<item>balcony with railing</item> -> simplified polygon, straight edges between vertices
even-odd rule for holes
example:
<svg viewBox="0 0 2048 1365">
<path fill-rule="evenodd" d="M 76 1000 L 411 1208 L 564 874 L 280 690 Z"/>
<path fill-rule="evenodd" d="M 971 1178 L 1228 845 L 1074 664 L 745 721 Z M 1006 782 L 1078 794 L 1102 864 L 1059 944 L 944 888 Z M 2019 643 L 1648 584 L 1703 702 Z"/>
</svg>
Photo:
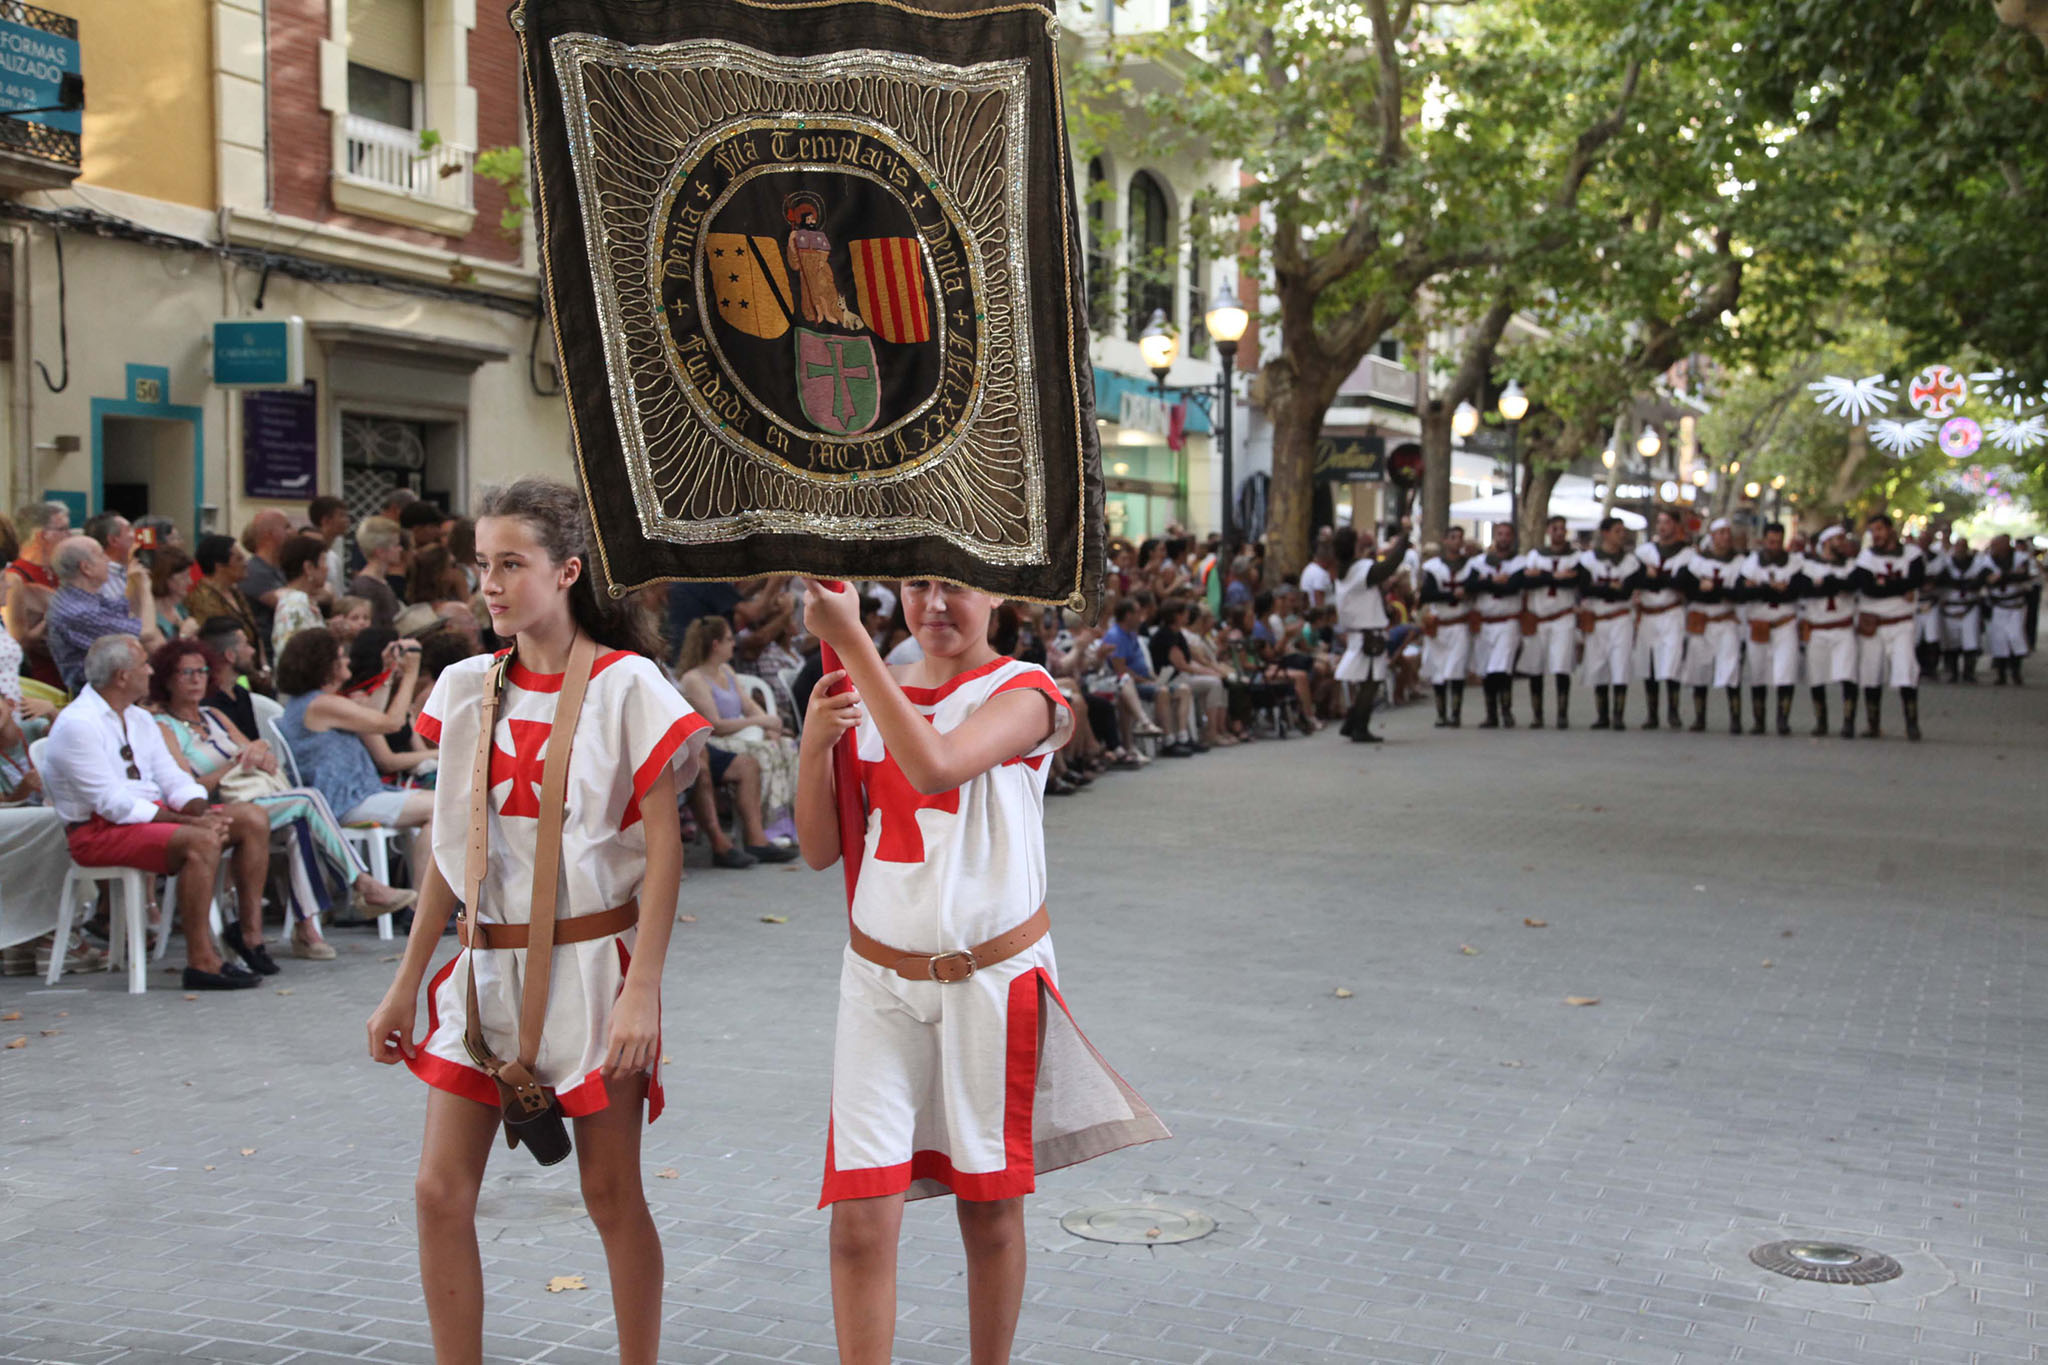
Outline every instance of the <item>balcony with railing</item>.
<svg viewBox="0 0 2048 1365">
<path fill-rule="evenodd" d="M 448 235 L 464 235 L 474 220 L 473 179 L 474 149 L 444 142 L 423 149 L 419 133 L 353 114 L 337 118 L 337 158 L 333 194 L 337 209 L 425 228 Z"/>
<path fill-rule="evenodd" d="M 80 174 L 83 88 L 80 76 L 77 20 L 18 0 L 0 0 L 0 110 L 7 111 L 0 118 L 0 191 L 58 188 L 73 181 Z"/>
<path fill-rule="evenodd" d="M 1406 365 L 1377 354 L 1368 354 L 1340 387 L 1340 401 L 1348 400 L 1354 403 L 1361 399 L 1412 410 L 1416 399 L 1415 375 Z"/>
</svg>

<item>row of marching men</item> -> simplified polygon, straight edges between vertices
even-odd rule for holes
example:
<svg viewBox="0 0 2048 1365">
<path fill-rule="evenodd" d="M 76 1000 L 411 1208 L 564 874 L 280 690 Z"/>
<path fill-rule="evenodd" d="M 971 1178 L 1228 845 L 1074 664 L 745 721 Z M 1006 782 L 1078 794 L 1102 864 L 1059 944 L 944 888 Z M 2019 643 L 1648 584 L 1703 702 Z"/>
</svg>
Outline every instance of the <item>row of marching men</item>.
<svg viewBox="0 0 2048 1365">
<path fill-rule="evenodd" d="M 2021 682 L 2029 598 L 2038 591 L 2040 568 L 2030 552 L 2001 536 L 1959 572 L 1947 558 L 1936 563 L 1918 544 L 1902 542 L 1889 516 L 1871 517 L 1861 538 L 1840 525 L 1827 528 L 1804 551 L 1788 551 L 1782 525 L 1767 525 L 1759 549 L 1738 554 L 1728 520 L 1716 519 L 1699 545 L 1689 541 L 1675 512 L 1659 511 L 1652 540 L 1632 548 L 1628 529 L 1615 517 L 1602 521 L 1595 548 L 1580 550 L 1562 518 L 1550 519 L 1544 545 L 1519 553 L 1513 527 L 1496 524 L 1489 550 L 1467 556 L 1459 529 L 1446 533 L 1441 553 L 1422 564 L 1418 594 L 1423 612 L 1423 672 L 1435 691 L 1438 727 L 1460 727 L 1467 674 L 1480 674 L 1487 713 L 1479 728 L 1515 727 L 1513 677 L 1526 677 L 1532 729 L 1544 726 L 1545 679 L 1550 679 L 1556 726 L 1567 728 L 1574 673 L 1593 691 L 1596 729 L 1625 729 L 1630 684 L 1641 682 L 1647 714 L 1641 728 L 1682 727 L 1681 690 L 1691 688 L 1693 732 L 1707 729 L 1711 692 L 1725 694 L 1729 733 L 1743 734 L 1742 691 L 1748 687 L 1753 734 L 1766 734 L 1773 705 L 1777 734 L 1792 734 L 1792 708 L 1802 680 L 1810 691 L 1816 737 L 1830 734 L 1830 695 L 1840 695 L 1842 738 L 1853 738 L 1860 698 L 1866 738 L 1880 736 L 1883 689 L 1898 689 L 1907 738 L 1918 740 L 1923 600 L 1944 618 L 1949 582 L 1960 576 L 1987 620 L 1981 633 L 2002 681 Z"/>
<path fill-rule="evenodd" d="M 1994 537 L 1982 551 L 1973 550 L 1963 538 L 1944 539 L 1930 526 L 1918 541 L 1926 565 L 1926 585 L 1917 602 L 1917 656 L 1924 676 L 1938 677 L 1945 663 L 1948 682 L 1978 682 L 1978 660 L 1988 652 L 1998 685 L 2022 683 L 2021 666 L 2035 627 L 2042 581 L 2038 563 L 2024 544 L 2015 545 L 2007 536 Z"/>
</svg>

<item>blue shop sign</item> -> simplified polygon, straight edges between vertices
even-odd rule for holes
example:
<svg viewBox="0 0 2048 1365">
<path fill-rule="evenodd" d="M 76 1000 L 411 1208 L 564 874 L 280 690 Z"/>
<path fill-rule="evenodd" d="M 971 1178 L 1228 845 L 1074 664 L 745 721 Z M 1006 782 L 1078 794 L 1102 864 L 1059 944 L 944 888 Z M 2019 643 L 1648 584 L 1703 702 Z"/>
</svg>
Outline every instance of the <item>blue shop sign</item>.
<svg viewBox="0 0 2048 1365">
<path fill-rule="evenodd" d="M 1123 396 L 1127 393 L 1158 400 L 1161 396 L 1152 379 L 1133 377 L 1096 366 L 1094 372 L 1096 409 L 1098 418 L 1114 423 L 1119 421 Z M 1206 434 L 1211 431 L 1209 416 L 1197 403 L 1189 402 L 1186 407 L 1185 430 L 1190 433 Z M 1168 403 L 1186 401 L 1169 390 L 1162 400 Z"/>
<path fill-rule="evenodd" d="M 47 109 L 61 103 L 60 88 L 63 78 L 81 72 L 79 43 L 75 37 L 67 37 L 8 19 L 0 19 L 0 111 L 38 109 L 46 112 L 7 115 L 75 134 L 82 133 L 81 111 Z"/>
<path fill-rule="evenodd" d="M 222 388 L 297 388 L 305 381 L 303 320 L 295 317 L 277 321 L 240 319 L 216 322 L 213 333 L 213 383 Z"/>
</svg>

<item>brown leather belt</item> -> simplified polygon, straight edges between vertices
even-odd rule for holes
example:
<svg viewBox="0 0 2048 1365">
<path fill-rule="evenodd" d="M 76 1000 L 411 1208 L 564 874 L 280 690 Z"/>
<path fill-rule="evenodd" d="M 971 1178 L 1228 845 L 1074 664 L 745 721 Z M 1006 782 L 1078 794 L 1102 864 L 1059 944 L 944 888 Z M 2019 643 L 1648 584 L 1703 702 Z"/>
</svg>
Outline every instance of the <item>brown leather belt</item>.
<svg viewBox="0 0 2048 1365">
<path fill-rule="evenodd" d="M 1678 602 L 1660 606 L 1640 606 L 1638 610 L 1642 616 L 1646 616 L 1662 614 L 1679 609 L 1686 604 L 1682 602 Z"/>
<path fill-rule="evenodd" d="M 638 926 L 639 908 L 636 899 L 611 910 L 557 919 L 553 935 L 554 946 L 583 942 L 615 935 Z M 459 940 L 464 947 L 494 950 L 525 949 L 528 945 L 529 925 L 524 923 L 497 923 L 472 920 L 465 911 L 458 911 L 457 930 Z"/>
<path fill-rule="evenodd" d="M 1043 937 L 1049 930 L 1049 913 L 1043 905 L 1030 918 L 1008 932 L 968 949 L 937 953 L 909 952 L 885 945 L 866 934 L 855 925 L 850 925 L 850 943 L 854 952 L 863 959 L 893 971 L 905 980 L 951 984 L 966 980 L 978 970 L 991 967 L 1022 952 Z"/>
<path fill-rule="evenodd" d="M 1811 621 L 1807 623 L 1810 630 L 1815 631 L 1829 630 L 1850 627 L 1853 623 L 1853 618 L 1843 618 L 1838 620 L 1825 622 Z"/>
<path fill-rule="evenodd" d="M 1578 609 L 1577 607 L 1568 607 L 1546 615 L 1539 614 L 1535 616 L 1535 622 L 1540 625 L 1574 615 Z"/>
</svg>

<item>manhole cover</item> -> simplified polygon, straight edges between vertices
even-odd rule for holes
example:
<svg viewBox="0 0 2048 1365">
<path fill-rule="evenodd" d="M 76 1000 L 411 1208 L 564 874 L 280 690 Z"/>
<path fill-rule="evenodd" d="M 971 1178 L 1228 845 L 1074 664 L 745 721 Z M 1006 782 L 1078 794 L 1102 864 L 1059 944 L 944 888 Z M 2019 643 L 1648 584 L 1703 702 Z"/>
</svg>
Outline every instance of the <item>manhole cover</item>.
<svg viewBox="0 0 2048 1365">
<path fill-rule="evenodd" d="M 1072 1235 L 1092 1241 L 1122 1244 L 1155 1245 L 1191 1242 L 1213 1233 L 1217 1227 L 1216 1219 L 1198 1210 L 1144 1205 L 1113 1205 L 1074 1211 L 1061 1218 L 1061 1227 Z"/>
<path fill-rule="evenodd" d="M 1857 1285 L 1878 1283 L 1898 1278 L 1904 1273 L 1900 1263 L 1888 1255 L 1845 1244 L 1805 1241 L 1779 1241 L 1757 1247 L 1748 1254 L 1752 1262 L 1763 1269 L 1792 1278 L 1823 1283 Z"/>
</svg>

